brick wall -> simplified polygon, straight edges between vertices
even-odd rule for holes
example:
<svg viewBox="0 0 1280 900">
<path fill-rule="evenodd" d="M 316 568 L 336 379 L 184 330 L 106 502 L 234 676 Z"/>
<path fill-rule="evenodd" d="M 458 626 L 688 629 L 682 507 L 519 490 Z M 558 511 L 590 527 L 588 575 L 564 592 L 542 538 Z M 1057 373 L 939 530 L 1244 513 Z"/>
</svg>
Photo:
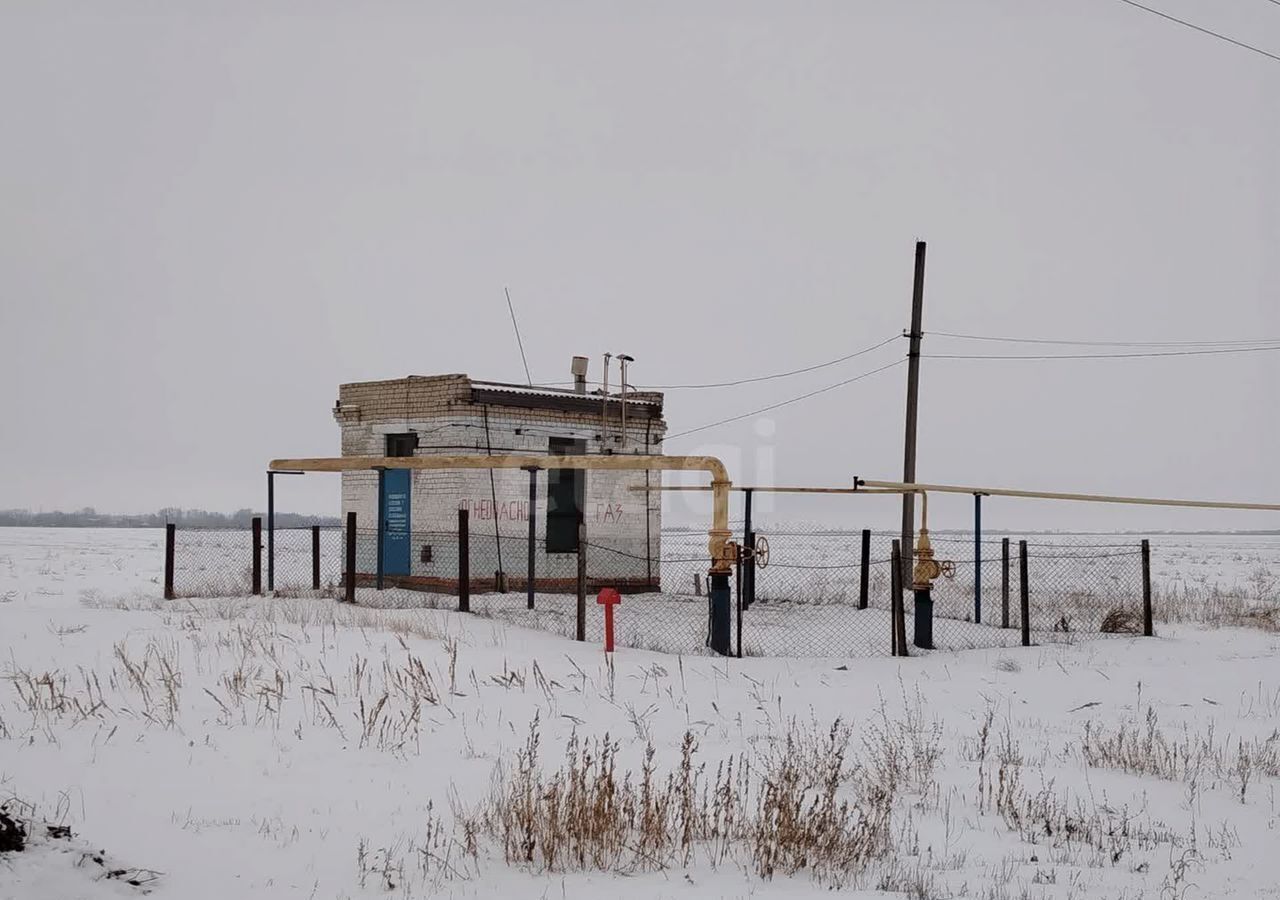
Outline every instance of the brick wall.
<svg viewBox="0 0 1280 900">
<path fill-rule="evenodd" d="M 562 411 L 490 404 L 486 407 L 471 403 L 471 381 L 461 374 L 341 385 L 334 413 L 340 427 L 342 455 L 384 455 L 387 434 L 417 432 L 417 456 L 492 452 L 547 455 L 550 437 L 584 440 L 587 453 L 641 454 L 662 452 L 656 441 L 665 433 L 665 421 L 629 416 L 625 443 L 620 438 L 619 404 L 610 401 L 610 436 L 602 441 L 600 411 Z M 503 571 L 522 580 L 527 570 L 529 474 L 518 470 L 417 470 L 412 472 L 412 575 L 428 579 L 456 576 L 456 546 L 452 540 L 460 505 L 470 510 L 473 574 L 488 576 L 495 570 L 500 547 Z M 660 566 L 645 559 L 661 557 L 661 495 L 630 490 L 646 483 L 646 472 L 586 471 L 584 517 L 589 543 L 599 547 L 587 555 L 590 577 L 657 581 Z M 545 553 L 547 471 L 538 472 L 534 521 L 538 543 L 538 580 L 570 580 L 576 576 L 576 554 Z M 374 529 L 377 519 L 377 475 L 373 472 L 349 472 L 342 475 L 342 513 L 354 510 L 362 528 Z M 431 562 L 422 562 L 422 544 L 431 545 Z M 377 554 L 362 548 L 361 559 L 374 560 Z M 650 483 L 661 485 L 661 472 L 652 472 Z"/>
</svg>

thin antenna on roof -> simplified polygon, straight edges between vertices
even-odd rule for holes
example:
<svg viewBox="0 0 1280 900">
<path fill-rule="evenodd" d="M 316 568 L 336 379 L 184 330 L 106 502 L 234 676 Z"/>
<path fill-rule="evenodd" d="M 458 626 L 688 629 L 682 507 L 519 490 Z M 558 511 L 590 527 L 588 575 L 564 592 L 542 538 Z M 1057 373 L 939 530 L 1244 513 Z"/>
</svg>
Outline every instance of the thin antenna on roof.
<svg viewBox="0 0 1280 900">
<path fill-rule="evenodd" d="M 510 293 L 508 288 L 504 286 L 504 290 L 517 340 L 521 355 L 529 386 L 532 386 L 532 380 L 515 315 Z"/>
</svg>

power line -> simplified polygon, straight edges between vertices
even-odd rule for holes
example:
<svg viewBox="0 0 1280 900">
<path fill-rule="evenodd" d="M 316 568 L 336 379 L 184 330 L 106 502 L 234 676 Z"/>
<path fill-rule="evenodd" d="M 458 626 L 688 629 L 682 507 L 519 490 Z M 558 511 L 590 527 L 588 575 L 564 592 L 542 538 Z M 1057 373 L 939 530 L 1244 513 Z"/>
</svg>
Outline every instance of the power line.
<svg viewBox="0 0 1280 900">
<path fill-rule="evenodd" d="M 925 354 L 926 358 L 945 359 L 1024 360 L 1071 360 L 1094 359 L 1141 358 L 1243 353 L 1266 351 L 1280 351 L 1280 345 L 1270 346 L 1190 350 L 1120 353 L 1039 355 L 1029 354 Z"/>
<path fill-rule="evenodd" d="M 1098 347 L 1219 347 L 1270 344 L 1280 343 L 1280 338 L 1245 340 L 1235 339 L 1227 340 L 1175 341 L 1103 341 L 1008 337 L 934 331 L 927 331 L 928 335 L 939 337 L 992 342 L 1039 344 L 1050 345 Z"/>
<path fill-rule="evenodd" d="M 527 379 L 529 386 L 533 386 L 532 378 L 530 372 L 527 361 L 513 306 L 508 288 L 504 286 L 504 291 L 522 359 Z"/>
<path fill-rule="evenodd" d="M 835 359 L 788 371 L 766 375 L 749 377 L 731 381 L 711 383 L 648 385 L 629 385 L 634 389 L 640 391 L 711 389 L 716 388 L 736 386 L 784 378 L 815 371 L 842 363 L 877 350 L 905 336 L 904 334 L 895 334 L 875 344 Z M 536 386 L 554 388 L 575 384 L 575 382 L 552 382 Z M 601 381 L 587 381 L 589 385 L 600 386 Z"/>
<path fill-rule="evenodd" d="M 1230 37 L 1141 4 L 1131 0 L 1119 0 L 1121 2 L 1138 9 L 1184 26 L 1196 31 L 1258 54 L 1280 63 L 1280 56 Z"/>
<path fill-rule="evenodd" d="M 902 364 L 907 359 L 903 358 L 880 367 L 853 377 L 784 401 L 769 405 L 765 407 L 673 434 L 666 435 L 664 439 L 666 441 L 737 421 L 795 403 L 869 377 L 878 373 Z"/>
<path fill-rule="evenodd" d="M 653 385 L 635 386 L 639 390 L 666 390 L 718 388 L 736 386 L 789 377 L 829 367 L 872 352 L 904 336 L 895 334 L 871 346 L 832 360 L 789 371 L 716 383 Z"/>
</svg>

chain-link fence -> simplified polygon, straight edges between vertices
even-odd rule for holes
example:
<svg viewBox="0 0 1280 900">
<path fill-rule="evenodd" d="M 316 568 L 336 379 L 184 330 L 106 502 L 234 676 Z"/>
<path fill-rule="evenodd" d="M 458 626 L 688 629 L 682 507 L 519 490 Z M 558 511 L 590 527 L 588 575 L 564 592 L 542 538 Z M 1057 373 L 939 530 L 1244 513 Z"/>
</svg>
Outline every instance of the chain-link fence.
<svg viewBox="0 0 1280 900">
<path fill-rule="evenodd" d="M 246 529 L 230 529 L 176 528 L 170 525 L 168 540 L 173 546 L 172 552 L 166 551 L 166 597 L 242 596 L 252 592 L 252 533 Z"/>
<path fill-rule="evenodd" d="M 891 652 L 892 542 L 899 535 L 887 532 L 836 531 L 824 528 L 791 528 L 757 527 L 754 532 L 768 542 L 769 562 L 749 576 L 744 621 L 743 653 L 764 655 L 851 656 Z M 1027 539 L 1028 630 L 1033 643 L 1071 640 L 1078 636 L 1140 632 L 1145 591 L 1141 540 L 1102 542 L 1092 536 L 1056 535 Z M 936 579 L 932 585 L 931 634 L 926 642 L 939 650 L 1012 645 L 1022 642 L 1020 539 L 984 536 L 976 545 L 972 533 L 930 534 L 936 560 L 949 562 L 950 576 Z M 904 613 L 908 645 L 915 645 L 916 609 L 913 594 L 907 590 Z"/>
<path fill-rule="evenodd" d="M 222 596 L 270 593 L 280 596 L 356 597 L 359 603 L 457 609 L 564 636 L 600 641 L 604 619 L 595 597 L 606 586 L 622 592 L 615 637 L 616 645 L 674 653 L 706 653 L 712 625 L 706 532 L 676 529 L 663 530 L 661 557 L 593 541 L 584 528 L 585 552 L 550 552 L 541 536 L 477 533 L 462 524 L 458 530 L 383 535 L 382 566 L 376 529 L 292 528 L 260 533 L 255 554 L 254 531 L 182 529 L 171 536 L 165 588 L 168 596 Z M 931 533 L 936 558 L 953 574 L 933 582 L 931 607 L 918 607 L 907 576 L 900 625 L 909 652 L 1068 641 L 1087 636 L 1142 633 L 1149 576 L 1139 539 L 1102 540 L 1095 536 L 1054 535 L 1025 538 L 1025 572 L 1018 536 L 986 535 L 976 544 L 972 533 Z M 731 651 L 742 655 L 841 657 L 890 654 L 894 628 L 892 532 L 763 525 L 753 530 L 770 552 L 736 566 L 730 586 Z"/>
<path fill-rule="evenodd" d="M 603 588 L 617 589 L 624 597 L 616 616 L 615 643 L 622 646 L 676 653 L 706 652 L 708 621 L 706 535 L 695 550 L 652 557 L 629 548 L 593 543 L 587 534 L 581 559 L 577 552 L 550 552 L 544 537 L 536 534 L 532 540 L 533 571 L 529 570 L 530 537 L 526 534 L 467 531 L 465 538 L 457 531 L 415 531 L 397 538 L 409 542 L 409 566 L 389 564 L 384 534 L 383 593 L 362 593 L 359 602 L 457 609 L 572 638 L 579 636 L 579 590 L 583 599 L 582 634 L 586 641 L 600 642 L 603 638 L 603 616 L 596 599 Z M 375 529 L 357 529 L 355 553 L 356 584 L 363 588 L 377 588 L 378 535 Z"/>
<path fill-rule="evenodd" d="M 1056 535 L 1025 538 L 1027 567 L 1028 627 L 1036 643 L 1067 640 L 1073 635 L 1121 634 L 1141 630 L 1145 587 L 1150 572 L 1144 565 L 1142 539 L 1107 541 L 1091 535 Z M 985 537 L 976 547 L 972 535 L 931 535 L 936 555 L 955 560 L 955 577 L 941 580 L 934 588 L 935 615 L 945 620 L 983 623 L 1021 630 L 1022 624 L 1021 539 Z"/>
<path fill-rule="evenodd" d="M 274 552 L 266 563 L 267 568 L 266 583 L 277 595 L 295 595 L 304 596 L 313 591 L 320 591 L 327 596 L 339 596 L 342 587 L 344 529 L 340 526 L 312 526 L 282 529 L 276 528 L 274 534 Z"/>
<path fill-rule="evenodd" d="M 279 596 L 336 596 L 340 593 L 343 574 L 343 528 L 337 525 L 277 527 L 271 540 L 267 531 L 258 527 L 235 529 L 209 528 L 170 528 L 173 554 L 166 553 L 166 595 L 172 597 L 209 597 L 242 596 L 268 591 Z"/>
</svg>

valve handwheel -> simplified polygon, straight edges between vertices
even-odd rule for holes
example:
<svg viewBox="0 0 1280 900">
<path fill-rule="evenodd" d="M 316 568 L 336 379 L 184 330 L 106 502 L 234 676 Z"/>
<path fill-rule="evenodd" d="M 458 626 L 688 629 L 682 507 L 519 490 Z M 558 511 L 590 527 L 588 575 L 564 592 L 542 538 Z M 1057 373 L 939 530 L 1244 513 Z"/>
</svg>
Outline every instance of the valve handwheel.
<svg viewBox="0 0 1280 900">
<path fill-rule="evenodd" d="M 766 537 L 762 536 L 757 536 L 755 540 L 754 555 L 755 563 L 758 567 L 763 568 L 767 567 L 769 562 L 769 543 Z"/>
</svg>

